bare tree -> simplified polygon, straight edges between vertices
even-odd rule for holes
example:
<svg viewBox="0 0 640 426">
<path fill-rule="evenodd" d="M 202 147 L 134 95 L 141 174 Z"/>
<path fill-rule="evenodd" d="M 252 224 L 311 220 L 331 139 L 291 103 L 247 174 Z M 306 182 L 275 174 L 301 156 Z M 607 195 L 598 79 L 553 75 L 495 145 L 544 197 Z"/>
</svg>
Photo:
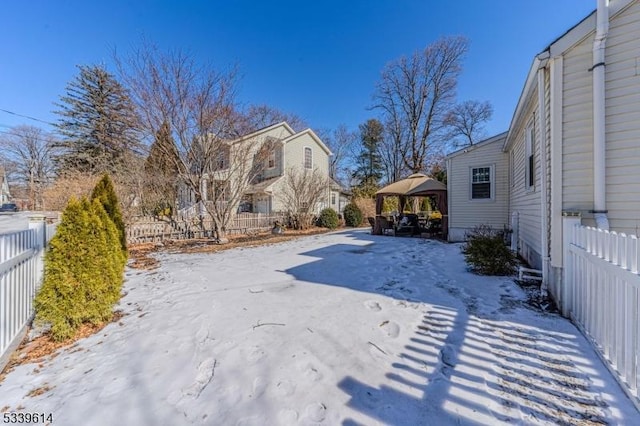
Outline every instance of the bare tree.
<svg viewBox="0 0 640 426">
<path fill-rule="evenodd" d="M 457 79 L 461 70 L 460 62 L 467 49 L 468 43 L 464 37 L 445 37 L 427 46 L 423 51 L 417 51 L 409 57 L 403 57 L 387 65 L 384 69 L 374 95 L 375 107 L 382 110 L 385 122 L 392 122 L 392 128 L 404 126 L 406 130 L 402 137 L 403 146 L 406 151 L 403 161 L 411 171 L 416 172 L 423 170 L 430 149 L 440 141 L 444 125 L 444 118 L 454 102 Z"/>
<path fill-rule="evenodd" d="M 40 210 L 44 209 L 43 193 L 48 184 L 53 180 L 54 172 L 53 156 L 55 152 L 55 141 L 53 136 L 39 128 L 31 126 L 20 126 L 12 128 L 0 141 L 5 159 L 11 164 L 14 176 L 27 187 L 29 198 L 29 209 Z"/>
<path fill-rule="evenodd" d="M 123 60 L 116 58 L 122 80 L 128 88 L 140 116 L 141 125 L 150 140 L 166 121 L 178 153 L 164 152 L 174 162 L 180 181 L 195 197 L 195 202 L 202 206 L 212 219 L 214 237 L 222 242 L 226 240 L 226 229 L 237 209 L 243 195 L 259 171 L 257 164 L 259 154 L 264 153 L 259 140 L 248 143 L 229 143 L 234 138 L 237 116 L 235 112 L 235 91 L 236 69 L 219 71 L 211 66 L 199 66 L 190 55 L 180 51 L 165 53 L 150 45 L 145 45 Z"/>
<path fill-rule="evenodd" d="M 280 195 L 281 200 L 284 205 L 288 206 L 288 212 L 291 217 L 296 229 L 305 229 L 311 226 L 313 218 L 321 202 L 328 196 L 329 182 L 326 176 L 318 169 L 302 169 L 295 167 L 291 167 L 286 172 L 283 191 Z"/>
<path fill-rule="evenodd" d="M 263 104 L 259 105 L 251 105 L 245 110 L 238 111 L 236 120 L 234 120 L 234 130 L 237 137 L 250 133 L 262 128 L 284 121 L 292 127 L 296 132 L 301 131 L 309 127 L 305 121 L 295 114 L 284 112 L 276 108 Z"/>
<path fill-rule="evenodd" d="M 345 124 L 340 124 L 334 130 L 326 129 L 320 129 L 317 133 L 333 154 L 329 159 L 329 176 L 333 179 L 342 184 L 346 184 L 350 179 L 352 172 L 350 163 L 355 155 L 355 151 L 358 139 L 358 133 L 349 130 Z"/>
<path fill-rule="evenodd" d="M 466 101 L 462 103 L 454 106 L 445 117 L 444 124 L 449 127 L 449 131 L 448 135 L 453 141 L 457 147 L 470 146 L 477 142 L 483 135 L 483 124 L 491 118 L 493 111 L 491 104 L 488 102 L 470 101 Z"/>
<path fill-rule="evenodd" d="M 383 183 L 389 183 L 394 182 L 404 177 L 407 171 L 404 159 L 406 157 L 408 145 L 405 143 L 406 139 L 405 135 L 406 129 L 401 119 L 397 117 L 394 119 L 388 119 L 385 128 L 385 134 L 382 142 L 379 147 L 382 164 L 384 168 L 384 172 Z"/>
</svg>

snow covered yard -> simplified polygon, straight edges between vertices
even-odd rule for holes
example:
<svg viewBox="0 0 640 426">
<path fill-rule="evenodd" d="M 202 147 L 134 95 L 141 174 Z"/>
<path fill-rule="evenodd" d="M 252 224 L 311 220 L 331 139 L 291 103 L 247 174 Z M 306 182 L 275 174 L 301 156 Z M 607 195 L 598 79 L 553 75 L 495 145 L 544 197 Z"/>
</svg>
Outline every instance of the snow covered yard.
<svg viewBox="0 0 640 426">
<path fill-rule="evenodd" d="M 576 328 L 558 315 L 537 312 L 526 305 L 526 294 L 509 278 L 479 277 L 467 272 L 459 247 L 422 239 L 376 237 L 359 230 L 306 237 L 275 245 L 236 249 L 210 254 L 161 254 L 161 267 L 153 271 L 128 270 L 121 307 L 127 316 L 40 366 L 32 364 L 18 367 L 0 383 L 0 408 L 53 414 L 53 425 L 178 425 L 182 424 L 251 425 L 322 424 L 332 425 L 527 424 L 640 424 L 640 416 Z"/>
</svg>

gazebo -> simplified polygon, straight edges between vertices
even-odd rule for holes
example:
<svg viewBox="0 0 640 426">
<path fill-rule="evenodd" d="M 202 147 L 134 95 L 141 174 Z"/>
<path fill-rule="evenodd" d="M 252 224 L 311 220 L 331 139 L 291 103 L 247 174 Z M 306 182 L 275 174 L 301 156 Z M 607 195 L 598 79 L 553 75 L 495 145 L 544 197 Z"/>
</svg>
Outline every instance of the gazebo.
<svg viewBox="0 0 640 426">
<path fill-rule="evenodd" d="M 395 182 L 383 188 L 376 192 L 376 216 L 372 234 L 379 235 L 383 234 L 383 220 L 382 211 L 384 199 L 389 196 L 395 196 L 399 197 L 400 212 L 404 209 L 408 197 L 427 196 L 435 196 L 437 208 L 442 215 L 442 227 L 444 239 L 447 237 L 448 223 L 447 198 L 447 189 L 445 184 L 426 175 L 418 173 L 415 173 L 404 179 Z"/>
</svg>

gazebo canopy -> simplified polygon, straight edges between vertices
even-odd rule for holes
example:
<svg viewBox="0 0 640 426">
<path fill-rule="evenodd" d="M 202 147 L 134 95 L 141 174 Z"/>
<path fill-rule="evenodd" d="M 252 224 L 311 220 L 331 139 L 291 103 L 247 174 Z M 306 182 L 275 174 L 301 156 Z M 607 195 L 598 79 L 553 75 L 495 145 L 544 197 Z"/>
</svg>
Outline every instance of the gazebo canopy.
<svg viewBox="0 0 640 426">
<path fill-rule="evenodd" d="M 404 179 L 397 181 L 386 186 L 376 192 L 376 195 L 386 195 L 393 196 L 391 195 L 401 196 L 408 195 L 408 191 L 409 192 L 415 189 L 421 185 L 433 179 L 423 174 L 415 173 Z"/>
<path fill-rule="evenodd" d="M 435 194 L 439 191 L 446 191 L 447 189 L 445 184 L 437 180 L 428 177 L 427 179 L 416 187 L 408 191 L 405 195 L 410 196 L 415 196 L 430 195 Z"/>
<path fill-rule="evenodd" d="M 382 234 L 382 228 L 380 220 L 384 198 L 388 196 L 398 196 L 400 200 L 400 205 L 401 211 L 405 203 L 407 197 L 436 196 L 436 204 L 443 217 L 442 223 L 445 239 L 448 225 L 447 204 L 447 188 L 445 184 L 421 173 L 415 173 L 404 179 L 395 182 L 384 187 L 376 192 L 376 221 L 373 232 L 375 234 Z"/>
</svg>

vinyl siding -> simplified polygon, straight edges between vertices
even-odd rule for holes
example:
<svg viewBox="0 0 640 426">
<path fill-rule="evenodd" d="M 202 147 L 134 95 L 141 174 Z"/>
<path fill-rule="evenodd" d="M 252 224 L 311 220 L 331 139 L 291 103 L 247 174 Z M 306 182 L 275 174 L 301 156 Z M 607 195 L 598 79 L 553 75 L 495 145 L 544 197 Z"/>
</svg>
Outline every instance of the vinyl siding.
<svg viewBox="0 0 640 426">
<path fill-rule="evenodd" d="M 285 175 L 292 167 L 303 171 L 304 165 L 304 148 L 308 147 L 312 149 L 312 167 L 321 170 L 328 178 L 329 172 L 329 156 L 313 138 L 310 134 L 304 132 L 289 139 L 284 146 L 284 171 Z M 281 198 L 277 195 L 286 190 L 286 179 L 282 179 L 274 184 L 274 194 L 272 208 L 273 211 L 286 211 L 288 207 L 283 202 Z M 327 199 L 319 201 L 326 205 Z M 329 187 L 327 187 L 327 197 L 329 197 Z"/>
<path fill-rule="evenodd" d="M 327 154 L 316 142 L 309 134 L 302 133 L 301 135 L 288 141 L 285 146 L 286 168 L 293 167 L 304 168 L 304 148 L 308 147 L 312 149 L 312 168 L 317 168 L 319 169 L 328 176 L 329 166 L 329 158 Z"/>
<path fill-rule="evenodd" d="M 542 168 L 540 164 L 540 127 L 539 118 L 535 112 L 537 108 L 537 90 L 534 90 L 525 110 L 524 119 L 519 121 L 517 128 L 512 129 L 512 140 L 509 145 L 509 155 L 513 155 L 512 173 L 514 173 L 510 197 L 509 215 L 516 211 L 519 216 L 519 252 L 534 267 L 541 267 L 541 204 L 540 175 Z M 532 189 L 526 187 L 525 171 L 526 139 L 525 133 L 528 126 L 533 120 L 534 124 L 535 134 L 534 158 L 535 168 L 534 180 L 535 184 Z"/>
<path fill-rule="evenodd" d="M 449 184 L 448 193 L 450 209 L 449 214 L 449 225 L 451 241 L 458 241 L 463 239 L 466 232 L 479 225 L 489 225 L 495 229 L 501 229 L 508 224 L 508 196 L 509 192 L 508 155 L 501 150 L 504 143 L 504 137 L 475 147 L 469 148 L 467 152 L 451 157 L 448 161 L 447 175 Z M 492 200 L 471 200 L 471 169 L 478 167 L 493 167 Z"/>
<path fill-rule="evenodd" d="M 586 38 L 564 54 L 563 87 L 563 132 L 562 165 L 563 169 L 562 204 L 563 210 L 572 211 L 580 211 L 585 219 L 585 223 L 590 223 L 591 215 L 587 212 L 593 208 L 593 168 L 592 91 L 592 74 L 589 70 L 592 64 L 592 50 L 593 36 Z"/>
<path fill-rule="evenodd" d="M 606 174 L 607 184 L 606 191 L 608 214 L 611 230 L 638 235 L 640 224 L 640 2 L 636 2 L 611 20 L 609 35 L 607 40 L 605 85 L 606 89 L 606 153 L 607 169 Z"/>
</svg>

